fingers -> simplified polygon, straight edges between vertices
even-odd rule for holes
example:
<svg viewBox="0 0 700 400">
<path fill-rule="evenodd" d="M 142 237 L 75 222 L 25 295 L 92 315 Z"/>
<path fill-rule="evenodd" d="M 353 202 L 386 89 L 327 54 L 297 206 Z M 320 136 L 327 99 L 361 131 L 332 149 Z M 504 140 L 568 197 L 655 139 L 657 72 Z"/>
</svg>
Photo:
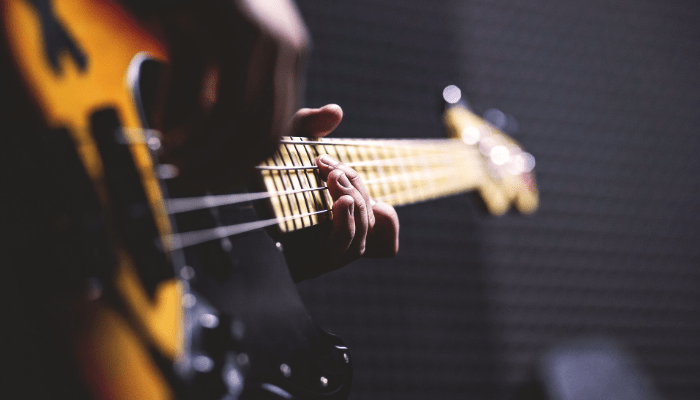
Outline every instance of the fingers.
<svg viewBox="0 0 700 400">
<path fill-rule="evenodd" d="M 328 174 L 327 178 L 329 191 L 334 201 L 333 209 L 334 213 L 334 226 L 330 247 L 339 252 L 334 255 L 340 258 L 342 265 L 362 256 L 365 252 L 367 235 L 369 228 L 368 205 L 358 190 L 353 186 L 345 173 L 342 169 L 335 169 Z M 335 218 L 336 214 L 341 218 Z M 352 215 L 352 219 L 347 215 Z"/>
<path fill-rule="evenodd" d="M 376 218 L 376 223 L 370 227 L 368 234 L 365 257 L 393 257 L 398 253 L 399 247 L 399 221 L 398 216 L 394 208 L 388 204 L 380 201 L 375 201 L 371 199 L 371 207 Z"/>
<path fill-rule="evenodd" d="M 328 155 L 322 155 L 317 160 L 317 165 L 322 178 L 328 180 L 328 176 L 335 170 L 341 170 L 349 180 L 352 186 L 359 192 L 363 199 L 365 204 L 370 204 L 370 198 L 367 190 L 359 174 L 352 168 L 336 160 Z M 375 217 L 371 207 L 367 207 L 368 213 L 368 219 L 370 226 L 373 226 L 375 222 Z M 330 180 L 329 182 L 329 190 L 330 188 Z"/>
<path fill-rule="evenodd" d="M 352 196 L 345 195 L 336 200 L 332 206 L 333 216 L 333 230 L 329 238 L 328 245 L 328 249 L 330 254 L 333 259 L 340 260 L 349 249 L 355 237 L 356 230 L 354 208 L 354 200 Z"/>
<path fill-rule="evenodd" d="M 308 108 L 303 108 L 296 112 L 291 121 L 290 132 L 290 136 L 319 137 L 324 137 L 334 130 L 339 124 L 343 117 L 343 112 L 340 106 L 334 104 L 330 104 L 319 108 L 312 109 Z"/>
</svg>

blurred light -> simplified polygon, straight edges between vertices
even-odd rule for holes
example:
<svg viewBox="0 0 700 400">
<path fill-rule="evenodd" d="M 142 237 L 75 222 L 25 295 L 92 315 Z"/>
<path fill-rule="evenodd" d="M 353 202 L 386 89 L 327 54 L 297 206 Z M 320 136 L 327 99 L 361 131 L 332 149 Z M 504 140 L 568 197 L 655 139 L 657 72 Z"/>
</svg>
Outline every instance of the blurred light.
<svg viewBox="0 0 700 400">
<path fill-rule="evenodd" d="M 221 239 L 221 245 L 222 249 L 226 252 L 231 252 L 233 248 L 233 246 L 230 240 L 226 237 Z"/>
<path fill-rule="evenodd" d="M 507 163 L 510 159 L 510 155 L 509 151 L 506 147 L 502 145 L 497 145 L 499 146 L 494 146 L 491 150 L 489 154 L 492 162 L 497 165 L 503 165 Z"/>
<path fill-rule="evenodd" d="M 478 129 L 477 128 L 472 126 L 468 126 L 462 130 L 461 135 L 464 142 L 469 145 L 473 145 L 477 143 L 478 142 L 480 137 L 480 133 Z"/>
<path fill-rule="evenodd" d="M 525 152 L 521 152 L 512 156 L 508 166 L 508 172 L 513 175 L 519 175 L 517 174 L 527 173 L 533 170 L 535 166 L 535 161 L 534 157 L 530 154 Z"/>
<path fill-rule="evenodd" d="M 195 296 L 189 293 L 186 294 L 182 296 L 182 305 L 186 308 L 191 308 L 195 305 L 197 301 Z"/>
<path fill-rule="evenodd" d="M 461 98 L 461 91 L 457 86 L 453 85 L 448 85 L 450 86 L 445 87 L 443 91 L 443 97 L 445 101 L 451 104 L 454 104 L 458 102 Z"/>
<path fill-rule="evenodd" d="M 219 324 L 219 318 L 216 316 L 212 314 L 207 313 L 205 314 L 204 314 L 199 317 L 199 321 L 202 326 L 211 329 L 216 328 Z"/>
<path fill-rule="evenodd" d="M 194 278 L 195 274 L 195 272 L 193 268 L 189 266 L 185 266 L 181 268 L 180 273 L 181 278 L 186 280 L 190 280 Z"/>
<path fill-rule="evenodd" d="M 280 365 L 280 369 L 284 376 L 287 377 L 291 376 L 292 370 L 291 372 L 291 368 L 286 364 L 284 363 Z"/>
<path fill-rule="evenodd" d="M 210 358 L 206 356 L 200 355 L 194 358 L 192 364 L 193 368 L 197 371 L 202 372 L 208 372 L 212 370 L 214 366 L 214 361 Z"/>
<path fill-rule="evenodd" d="M 150 149 L 154 151 L 157 151 L 161 146 L 161 142 L 159 138 L 154 136 L 152 136 L 147 139 L 147 144 Z"/>
<path fill-rule="evenodd" d="M 535 167 L 536 166 L 536 162 L 535 157 L 531 154 L 523 151 L 522 155 L 525 159 L 524 169 L 523 172 L 526 173 L 531 172 Z"/>
<path fill-rule="evenodd" d="M 484 114 L 484 118 L 498 129 L 503 130 L 505 129 L 508 123 L 508 119 L 506 115 L 501 111 L 497 109 L 488 109 Z"/>
<path fill-rule="evenodd" d="M 479 144 L 480 150 L 484 156 L 490 156 L 491 150 L 497 144 L 495 139 L 492 137 L 486 137 L 481 140 Z"/>
<path fill-rule="evenodd" d="M 177 177 L 179 173 L 179 169 L 175 165 L 169 164 L 161 164 L 156 167 L 156 173 L 160 179 L 171 179 Z"/>
<path fill-rule="evenodd" d="M 237 355 L 236 360 L 239 365 L 247 365 L 249 362 L 249 358 L 246 353 L 241 353 Z"/>
<path fill-rule="evenodd" d="M 229 386 L 234 388 L 238 388 L 239 386 L 243 384 L 243 379 L 240 373 L 235 369 L 231 369 L 226 375 L 226 379 Z"/>
</svg>

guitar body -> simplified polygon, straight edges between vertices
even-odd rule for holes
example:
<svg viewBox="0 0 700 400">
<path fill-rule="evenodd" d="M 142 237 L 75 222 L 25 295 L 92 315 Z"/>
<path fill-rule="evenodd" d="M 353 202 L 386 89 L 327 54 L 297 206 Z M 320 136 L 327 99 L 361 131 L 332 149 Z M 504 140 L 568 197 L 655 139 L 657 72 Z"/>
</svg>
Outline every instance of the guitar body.
<svg viewBox="0 0 700 400">
<path fill-rule="evenodd" d="M 2 2 L 2 18 L 6 44 L 17 76 L 31 97 L 25 106 L 37 111 L 41 119 L 34 129 L 74 147 L 68 154 L 54 154 L 57 164 L 75 164 L 75 175 L 83 174 L 82 192 L 64 194 L 66 204 L 81 200 L 83 193 L 89 193 L 95 218 L 101 221 L 97 230 L 103 239 L 100 244 L 102 257 L 84 258 L 80 272 L 72 276 L 78 281 L 69 283 L 78 293 L 61 293 L 54 291 L 29 294 L 48 302 L 69 302 L 71 316 L 62 316 L 77 323 L 64 344 L 74 355 L 87 385 L 96 398 L 169 398 L 171 392 L 150 353 L 154 351 L 172 361 L 181 347 L 181 320 L 179 288 L 166 256 L 153 248 L 140 253 L 131 251 L 136 245 L 122 236 L 140 224 L 157 237 L 170 232 L 169 222 L 162 205 L 162 198 L 140 127 L 140 118 L 127 82 L 129 67 L 136 55 L 144 52 L 159 58 L 166 58 L 164 48 L 138 27 L 128 13 L 111 2 L 97 1 L 10 1 Z M 128 221 L 121 214 L 120 200 L 126 198 L 147 205 L 148 215 L 139 221 Z M 163 272 L 145 288 L 141 278 L 146 272 L 139 272 L 153 257 Z M 44 224 L 50 225 L 51 218 L 81 219 L 78 209 L 72 214 L 59 206 Z M 129 128 L 121 131 L 130 147 L 110 139 L 110 129 Z M 3 135 L 26 135 L 25 143 L 38 136 L 30 128 L 17 132 L 4 131 Z M 49 266 L 23 265 L 31 261 L 18 259 L 12 268 L 37 268 L 39 272 Z M 74 234 L 59 229 L 46 234 L 49 241 L 55 240 L 52 235 Z M 120 174 L 136 178 L 135 182 L 122 183 Z M 119 165 L 125 160 L 132 162 L 125 172 Z M 74 231 L 84 230 L 81 222 L 75 222 Z M 77 243 L 77 247 L 84 245 L 83 251 L 89 252 L 88 243 Z M 70 263 L 53 261 L 55 266 Z M 70 261 L 74 255 L 65 255 Z"/>
<path fill-rule="evenodd" d="M 188 185 L 163 185 L 157 177 L 153 153 L 161 144 L 159 135 L 145 126 L 158 96 L 140 96 L 157 91 L 152 75 L 169 61 L 169 45 L 152 36 L 128 10 L 108 0 L 0 0 L 4 42 L 0 52 L 0 81 L 2 88 L 0 168 L 4 234 L 0 249 L 6 261 L 0 292 L 5 320 L 12 321 L 12 339 L 2 346 L 3 358 L 14 368 L 2 390 L 24 393 L 25 398 L 168 399 L 345 399 L 349 393 L 353 369 L 349 353 L 342 341 L 314 326 L 297 292 L 280 246 L 259 227 L 275 225 L 290 238 L 284 249 L 300 277 L 310 254 L 293 244 L 326 233 L 330 200 L 312 162 L 321 151 L 348 163 L 356 162 L 372 196 L 396 205 L 477 189 L 491 199 L 490 212 L 502 215 L 513 201 L 523 213 L 534 211 L 537 199 L 530 170 L 522 167 L 525 153 L 513 142 L 464 111 L 446 113 L 447 124 L 453 132 L 468 132 L 472 124 L 482 130 L 481 142 L 461 139 L 443 143 L 381 142 L 377 145 L 355 141 L 317 142 L 295 137 L 283 140 L 281 152 L 258 167 L 270 204 L 271 219 L 261 222 L 251 202 L 239 202 L 189 209 L 171 219 L 166 210 L 164 194 L 210 200 L 212 193 L 178 192 Z M 226 232 L 229 227 L 254 226 L 233 236 L 226 234 L 178 248 L 174 226 L 184 233 Z M 460 163 L 445 164 L 445 154 L 465 162 L 463 172 L 448 168 Z M 266 118 L 265 106 L 260 106 L 251 126 Z M 187 54 L 172 57 L 176 66 L 188 65 Z M 497 151 L 484 159 L 486 144 Z M 258 104 L 268 104 L 267 91 Z M 223 65 L 248 65 L 224 60 Z M 220 104 L 237 104 L 229 97 Z M 201 150 L 204 158 L 211 147 Z"/>
<path fill-rule="evenodd" d="M 151 36 L 129 12 L 114 2 L 93 0 L 8 0 L 0 2 L 4 39 L 2 71 L 9 90 L 2 94 L 7 104 L 1 123 L 4 140 L 1 182 L 6 193 L 2 206 L 12 212 L 4 222 L 5 231 L 11 233 L 1 245 L 8 261 L 2 301 L 18 305 L 4 314 L 19 322 L 9 346 L 2 349 L 15 369 L 5 390 L 20 389 L 27 398 L 56 397 L 111 399 L 230 398 L 347 398 L 352 370 L 347 350 L 338 339 L 317 329 L 304 309 L 280 252 L 263 231 L 251 232 L 227 242 L 223 250 L 219 241 L 187 249 L 187 267 L 180 251 L 166 251 L 172 228 L 163 201 L 164 190 L 155 174 L 151 151 L 146 144 L 152 137 L 143 128 L 144 112 L 137 94 L 144 83 L 139 80 L 144 61 L 168 59 L 166 46 Z M 235 207 L 227 211 L 183 214 L 180 223 L 191 228 L 209 228 L 233 218 L 256 219 L 251 207 Z M 196 271 L 196 279 L 178 280 L 181 269 Z"/>
</svg>

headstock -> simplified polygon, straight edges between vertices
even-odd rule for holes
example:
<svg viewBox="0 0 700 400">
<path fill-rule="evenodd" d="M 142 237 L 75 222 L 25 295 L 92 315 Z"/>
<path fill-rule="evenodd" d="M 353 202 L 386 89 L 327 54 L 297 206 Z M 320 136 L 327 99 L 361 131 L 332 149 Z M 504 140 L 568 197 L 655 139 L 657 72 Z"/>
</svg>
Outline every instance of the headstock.
<svg viewBox="0 0 700 400">
<path fill-rule="evenodd" d="M 520 145 L 507 135 L 469 110 L 466 105 L 461 99 L 461 94 L 457 86 L 448 86 L 443 93 L 447 106 L 444 116 L 444 121 L 448 134 L 452 138 L 460 138 L 468 145 L 478 147 L 483 159 L 483 178 L 478 188 L 478 192 L 485 204 L 488 211 L 494 215 L 501 215 L 508 211 L 512 205 L 520 212 L 524 214 L 531 214 L 537 209 L 539 202 L 539 196 L 534 176 L 535 158 L 531 154 L 524 151 Z"/>
</svg>

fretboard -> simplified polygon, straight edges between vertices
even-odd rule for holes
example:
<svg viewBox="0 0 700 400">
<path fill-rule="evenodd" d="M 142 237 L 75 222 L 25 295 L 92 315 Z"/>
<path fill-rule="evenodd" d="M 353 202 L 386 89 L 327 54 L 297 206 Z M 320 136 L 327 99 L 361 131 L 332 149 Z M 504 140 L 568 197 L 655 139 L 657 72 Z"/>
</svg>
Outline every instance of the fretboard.
<svg viewBox="0 0 700 400">
<path fill-rule="evenodd" d="M 466 145 L 461 139 L 423 140 L 381 140 L 284 137 L 279 152 L 258 167 L 261 173 L 268 192 L 279 194 L 271 198 L 273 212 L 280 222 L 280 228 L 286 232 L 314 225 L 331 217 L 329 210 L 332 202 L 325 183 L 319 177 L 315 161 L 319 155 L 328 154 L 355 169 L 361 176 L 371 197 L 395 206 L 424 201 L 474 190 L 484 181 L 484 162 L 478 147 Z"/>
<path fill-rule="evenodd" d="M 397 140 L 377 139 L 349 139 L 284 137 L 278 152 L 258 167 L 271 202 L 271 209 L 283 233 L 311 226 L 332 219 L 331 211 L 332 201 L 325 183 L 320 178 L 315 161 L 320 155 L 327 154 L 352 167 L 360 174 L 371 197 L 395 206 L 424 201 L 474 190 L 479 194 L 491 214 L 501 215 L 513 206 L 523 213 L 533 213 L 538 205 L 538 195 L 533 173 L 534 157 L 525 151 L 511 138 L 458 103 L 447 108 L 444 114 L 444 120 L 450 139 L 401 139 Z"/>
</svg>

